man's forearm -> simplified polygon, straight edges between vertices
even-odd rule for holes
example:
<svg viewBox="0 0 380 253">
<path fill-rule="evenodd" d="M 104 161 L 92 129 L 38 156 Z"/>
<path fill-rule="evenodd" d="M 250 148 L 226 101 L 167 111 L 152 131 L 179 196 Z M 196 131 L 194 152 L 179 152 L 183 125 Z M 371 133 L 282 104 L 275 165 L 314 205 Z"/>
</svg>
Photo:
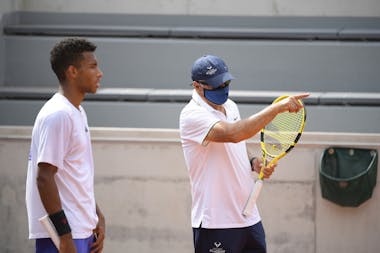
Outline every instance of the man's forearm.
<svg viewBox="0 0 380 253">
<path fill-rule="evenodd" d="M 44 163 L 39 165 L 39 169 L 37 179 L 37 185 L 41 200 L 43 205 L 45 209 L 48 214 L 53 214 L 59 212 L 62 208 L 58 189 L 54 179 L 54 176 L 57 170 L 57 168 L 49 164 Z"/>
</svg>

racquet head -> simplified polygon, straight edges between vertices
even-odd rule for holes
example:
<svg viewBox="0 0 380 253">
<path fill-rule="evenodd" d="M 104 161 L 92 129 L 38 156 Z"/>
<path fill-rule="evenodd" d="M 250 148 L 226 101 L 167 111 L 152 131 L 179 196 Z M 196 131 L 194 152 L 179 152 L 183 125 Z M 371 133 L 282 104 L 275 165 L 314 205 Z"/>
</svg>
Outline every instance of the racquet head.
<svg viewBox="0 0 380 253">
<path fill-rule="evenodd" d="M 263 186 L 263 182 L 264 172 L 263 167 L 268 166 L 276 162 L 290 151 L 296 144 L 299 140 L 304 129 L 306 118 L 306 112 L 304 107 L 296 113 L 283 112 L 279 114 L 268 124 L 261 130 L 260 143 L 263 155 L 263 162 L 264 164 L 259 175 L 259 180 L 256 181 L 254 186 L 243 209 L 242 213 L 245 217 L 252 215 L 256 201 L 260 193 Z M 272 103 L 276 103 L 288 97 L 289 96 L 281 96 Z M 267 160 L 271 160 L 269 164 L 267 166 Z M 298 101 L 303 104 L 301 100 Z"/>
<path fill-rule="evenodd" d="M 295 113 L 285 112 L 279 114 L 268 124 L 261 130 L 260 141 L 261 148 L 263 153 L 264 162 L 265 166 L 269 159 L 273 163 L 275 162 L 289 152 L 296 144 L 300 138 L 304 128 L 306 119 L 306 111 L 304 107 Z M 276 103 L 288 97 L 289 96 L 282 96 L 278 98 L 272 103 Z M 303 104 L 301 100 L 299 100 L 299 103 Z"/>
</svg>

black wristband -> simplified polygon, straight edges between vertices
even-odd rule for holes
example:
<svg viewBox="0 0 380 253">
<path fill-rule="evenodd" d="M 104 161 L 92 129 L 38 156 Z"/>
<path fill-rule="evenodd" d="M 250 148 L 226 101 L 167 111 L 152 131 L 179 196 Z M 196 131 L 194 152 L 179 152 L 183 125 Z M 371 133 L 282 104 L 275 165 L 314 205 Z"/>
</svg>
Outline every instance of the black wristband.
<svg viewBox="0 0 380 253">
<path fill-rule="evenodd" d="M 257 159 L 255 158 L 257 157 L 252 157 L 249 161 L 252 168 L 253 164 L 254 159 Z"/>
<path fill-rule="evenodd" d="M 71 229 L 67 219 L 63 210 L 59 211 L 59 212 L 49 215 L 49 217 L 53 224 L 59 236 L 61 236 L 63 235 L 71 232 Z"/>
</svg>

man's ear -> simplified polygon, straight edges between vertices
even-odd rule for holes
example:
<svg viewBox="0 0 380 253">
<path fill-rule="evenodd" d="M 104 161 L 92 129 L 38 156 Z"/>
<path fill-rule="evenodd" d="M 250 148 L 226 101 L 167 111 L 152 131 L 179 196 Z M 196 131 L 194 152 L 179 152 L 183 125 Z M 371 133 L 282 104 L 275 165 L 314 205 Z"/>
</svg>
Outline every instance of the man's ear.
<svg viewBox="0 0 380 253">
<path fill-rule="evenodd" d="M 201 88 L 200 84 L 198 82 L 194 81 L 193 82 L 192 84 L 195 89 L 197 89 Z"/>
<path fill-rule="evenodd" d="M 66 73 L 66 77 L 71 80 L 76 78 L 78 71 L 76 67 L 72 65 L 71 65 L 67 68 Z"/>
</svg>

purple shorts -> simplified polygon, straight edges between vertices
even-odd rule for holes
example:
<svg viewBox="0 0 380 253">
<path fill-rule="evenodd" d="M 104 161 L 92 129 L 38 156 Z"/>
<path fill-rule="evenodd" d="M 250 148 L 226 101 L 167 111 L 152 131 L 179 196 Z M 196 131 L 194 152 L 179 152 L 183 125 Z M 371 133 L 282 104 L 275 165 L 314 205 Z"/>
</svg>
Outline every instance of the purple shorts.
<svg viewBox="0 0 380 253">
<path fill-rule="evenodd" d="M 35 253 L 58 253 L 58 251 L 53 242 L 50 238 L 39 238 L 41 239 L 36 239 L 36 245 L 35 243 L 36 249 Z M 74 239 L 74 242 L 78 253 L 90 253 L 90 249 L 92 244 L 94 240 L 94 236 L 92 234 L 90 237 L 83 239 Z"/>
</svg>

